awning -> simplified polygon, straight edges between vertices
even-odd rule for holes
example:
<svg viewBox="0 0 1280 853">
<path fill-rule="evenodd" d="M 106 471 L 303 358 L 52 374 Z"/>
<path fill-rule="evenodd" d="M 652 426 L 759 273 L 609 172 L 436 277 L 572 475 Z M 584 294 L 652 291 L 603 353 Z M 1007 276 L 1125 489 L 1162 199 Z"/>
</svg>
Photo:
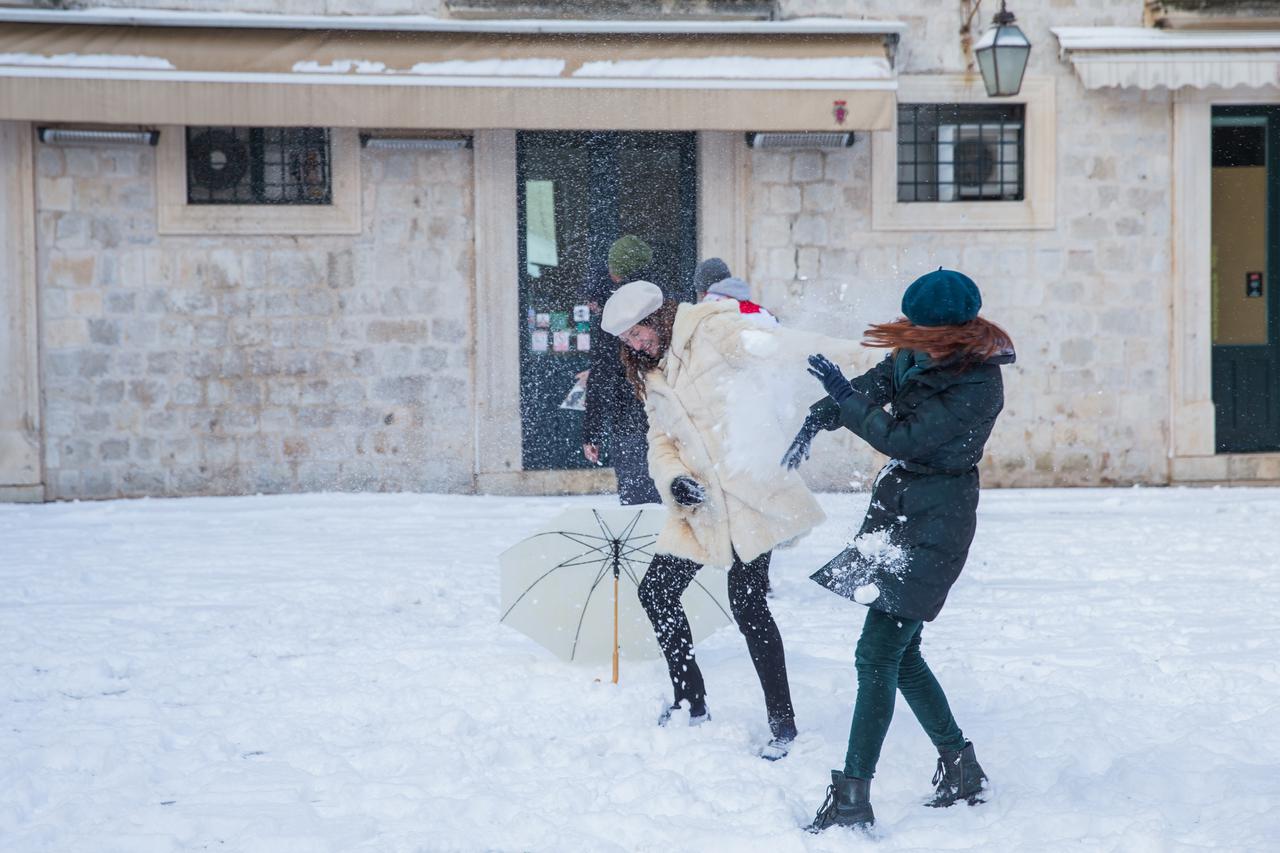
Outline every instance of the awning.
<svg viewBox="0 0 1280 853">
<path fill-rule="evenodd" d="M 0 98 L 0 119 L 133 124 L 316 125 L 366 127 L 440 128 L 796 130 L 882 130 L 892 126 L 896 84 L 891 55 L 901 23 L 834 20 L 736 23 L 714 22 L 460 21 L 394 16 L 360 18 L 176 13 L 0 11 Z"/>
<path fill-rule="evenodd" d="M 1140 89 L 1259 87 L 1280 85 L 1280 31 L 1238 30 L 1205 31 L 1110 27 L 1062 27 L 1051 30 L 1059 41 L 1061 52 L 1070 61 L 1086 88 L 1131 87 Z"/>
</svg>

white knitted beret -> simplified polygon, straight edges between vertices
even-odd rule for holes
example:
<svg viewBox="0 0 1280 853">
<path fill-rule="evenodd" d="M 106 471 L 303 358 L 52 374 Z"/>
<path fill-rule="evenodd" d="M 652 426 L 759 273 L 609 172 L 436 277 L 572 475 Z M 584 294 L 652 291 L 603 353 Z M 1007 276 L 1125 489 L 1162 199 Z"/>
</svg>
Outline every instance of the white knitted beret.
<svg viewBox="0 0 1280 853">
<path fill-rule="evenodd" d="M 637 280 L 621 286 L 609 297 L 604 306 L 602 315 L 601 326 L 605 332 L 618 336 L 659 309 L 664 301 L 663 292 L 656 284 L 642 280 Z"/>
</svg>

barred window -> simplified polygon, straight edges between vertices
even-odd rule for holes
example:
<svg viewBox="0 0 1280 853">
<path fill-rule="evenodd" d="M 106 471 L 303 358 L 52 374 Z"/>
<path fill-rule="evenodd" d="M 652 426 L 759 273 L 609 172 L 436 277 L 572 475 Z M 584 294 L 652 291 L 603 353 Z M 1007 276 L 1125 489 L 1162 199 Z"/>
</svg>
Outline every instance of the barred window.
<svg viewBox="0 0 1280 853">
<path fill-rule="evenodd" d="M 1019 201 L 1024 199 L 1024 104 L 900 104 L 898 110 L 898 183 L 898 202 Z"/>
<path fill-rule="evenodd" d="M 330 134 L 327 128 L 187 127 L 186 134 L 187 199 L 189 204 L 280 205 L 332 205 L 332 180 Z"/>
</svg>

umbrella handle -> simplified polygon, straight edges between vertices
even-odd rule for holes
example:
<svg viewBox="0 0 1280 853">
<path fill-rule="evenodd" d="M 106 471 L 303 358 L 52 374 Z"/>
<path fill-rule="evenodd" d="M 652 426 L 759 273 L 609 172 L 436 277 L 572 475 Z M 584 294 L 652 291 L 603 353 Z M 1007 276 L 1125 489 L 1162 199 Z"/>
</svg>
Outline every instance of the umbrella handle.
<svg viewBox="0 0 1280 853">
<path fill-rule="evenodd" d="M 612 683 L 617 684 L 619 681 L 619 646 L 618 637 L 619 633 L 618 618 L 619 578 L 615 573 L 614 582 L 613 611 L 613 643 L 612 666 Z"/>
</svg>

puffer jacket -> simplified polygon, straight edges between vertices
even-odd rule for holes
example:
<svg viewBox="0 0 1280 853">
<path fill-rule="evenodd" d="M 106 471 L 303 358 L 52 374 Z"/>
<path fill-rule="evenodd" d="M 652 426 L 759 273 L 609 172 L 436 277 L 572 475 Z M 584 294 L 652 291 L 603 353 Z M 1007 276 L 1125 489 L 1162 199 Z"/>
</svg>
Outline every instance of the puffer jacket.
<svg viewBox="0 0 1280 853">
<path fill-rule="evenodd" d="M 827 422 L 835 429 L 844 426 L 891 459 L 876 479 L 869 506 L 856 540 L 811 578 L 841 596 L 900 617 L 929 621 L 937 617 L 965 564 L 975 532 L 980 483 L 977 466 L 1004 402 L 1001 367 L 1015 361 L 1012 349 L 966 369 L 936 364 L 920 354 L 901 349 L 869 372 L 850 381 L 855 393 L 838 406 L 829 396 L 817 405 L 835 416 Z"/>
</svg>

